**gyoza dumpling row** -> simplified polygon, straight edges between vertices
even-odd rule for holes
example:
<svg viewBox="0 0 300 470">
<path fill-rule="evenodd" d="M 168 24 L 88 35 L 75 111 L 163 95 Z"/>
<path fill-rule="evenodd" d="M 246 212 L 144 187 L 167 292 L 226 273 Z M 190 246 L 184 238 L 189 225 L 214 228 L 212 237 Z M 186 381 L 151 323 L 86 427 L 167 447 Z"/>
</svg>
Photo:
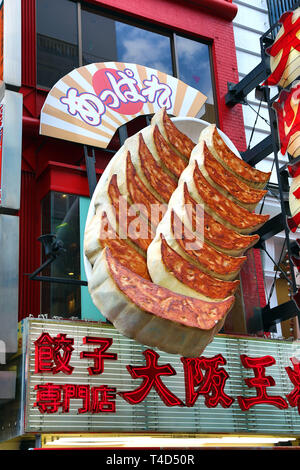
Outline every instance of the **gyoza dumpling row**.
<svg viewBox="0 0 300 470">
<path fill-rule="evenodd" d="M 257 241 L 257 236 L 246 236 L 227 230 L 232 235 L 229 243 L 224 242 L 224 249 L 218 251 L 209 240 L 205 245 L 205 250 L 186 252 L 183 238 L 174 247 L 168 238 L 160 237 L 160 263 L 156 267 L 160 273 L 165 270 L 170 274 L 167 287 L 156 274 L 152 247 L 156 245 L 157 227 L 166 226 L 168 219 L 173 222 L 170 229 L 177 230 L 182 221 L 181 215 L 171 210 L 172 203 L 180 193 L 190 196 L 187 192 L 177 192 L 181 186 L 182 176 L 190 167 L 191 156 L 196 144 L 176 128 L 167 115 L 166 110 L 162 110 L 153 117 L 151 125 L 127 140 L 124 145 L 115 156 L 105 177 L 97 187 L 95 201 L 95 214 L 85 233 L 85 253 L 93 267 L 89 288 L 93 301 L 99 309 L 123 334 L 149 346 L 155 346 L 168 352 L 191 356 L 198 356 L 222 326 L 234 300 L 233 294 L 240 282 L 232 279 L 238 272 L 244 257 L 234 258 L 230 253 L 231 244 L 235 241 L 236 250 L 242 252 Z M 211 230 L 217 234 L 221 224 L 207 214 L 212 219 Z M 218 276 L 212 276 L 216 268 Z M 200 242 L 196 236 L 195 245 Z"/>
<path fill-rule="evenodd" d="M 215 125 L 210 125 L 201 132 L 198 143 L 191 152 L 189 163 L 180 177 L 178 186 L 170 199 L 167 212 L 157 228 L 155 237 L 147 250 L 147 261 L 149 274 L 154 282 L 178 292 L 184 291 L 194 297 L 209 300 L 223 299 L 234 293 L 239 284 L 237 277 L 243 263 L 246 259 L 243 253 L 258 241 L 258 235 L 251 235 L 268 220 L 269 216 L 252 212 L 266 192 L 262 188 L 268 181 L 270 174 L 262 172 L 249 166 L 231 150 L 219 134 Z M 174 259 L 173 267 L 166 255 L 168 249 L 168 256 Z M 205 280 L 203 273 L 207 275 Z"/>
</svg>

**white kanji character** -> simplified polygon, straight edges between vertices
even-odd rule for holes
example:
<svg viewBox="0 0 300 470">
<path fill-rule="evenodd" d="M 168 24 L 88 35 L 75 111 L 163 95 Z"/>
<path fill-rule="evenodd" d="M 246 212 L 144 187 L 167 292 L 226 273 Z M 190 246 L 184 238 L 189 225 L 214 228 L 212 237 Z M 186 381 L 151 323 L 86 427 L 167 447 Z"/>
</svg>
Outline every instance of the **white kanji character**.
<svg viewBox="0 0 300 470">
<path fill-rule="evenodd" d="M 60 101 L 68 107 L 68 113 L 74 116 L 77 114 L 79 114 L 83 121 L 90 125 L 97 126 L 101 123 L 101 117 L 105 112 L 105 107 L 101 100 L 95 95 L 90 93 L 85 92 L 80 94 L 77 89 L 73 88 L 69 88 L 66 95 L 67 96 L 60 98 Z"/>
<path fill-rule="evenodd" d="M 155 75 L 151 75 L 151 80 L 144 80 L 145 88 L 141 90 L 142 95 L 148 98 L 148 101 L 152 103 L 157 99 L 157 103 L 161 108 L 166 106 L 166 109 L 170 109 L 172 105 L 170 99 L 172 92 L 171 88 L 167 84 L 161 83 Z"/>
<path fill-rule="evenodd" d="M 146 100 L 139 92 L 137 86 L 137 80 L 134 78 L 133 73 L 130 69 L 127 69 L 123 72 L 118 70 L 117 73 L 121 78 L 117 81 L 116 78 L 111 72 L 106 72 L 106 75 L 110 83 L 112 90 L 107 89 L 102 92 L 100 96 L 101 100 L 106 101 L 109 96 L 112 100 L 112 102 L 106 105 L 111 108 L 117 108 L 120 106 L 120 102 L 124 103 L 131 102 L 146 102 Z"/>
</svg>

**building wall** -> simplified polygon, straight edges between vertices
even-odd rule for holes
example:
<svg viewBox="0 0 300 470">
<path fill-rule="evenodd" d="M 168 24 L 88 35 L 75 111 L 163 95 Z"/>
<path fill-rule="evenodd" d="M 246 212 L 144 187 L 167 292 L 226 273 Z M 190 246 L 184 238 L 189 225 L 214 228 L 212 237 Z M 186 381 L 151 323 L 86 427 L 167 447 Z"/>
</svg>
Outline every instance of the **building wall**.
<svg viewBox="0 0 300 470">
<path fill-rule="evenodd" d="M 0 173 L 0 262 L 1 266 L 0 279 L 0 318 L 1 322 L 0 335 L 0 343 L 5 346 L 6 354 L 16 353 L 17 343 L 16 333 L 18 317 L 18 300 L 19 254 L 18 250 L 19 242 L 19 221 L 20 195 L 21 162 L 22 124 L 22 95 L 18 91 L 21 81 L 21 0 L 12 0 L 7 2 L 1 2 L 0 63 L 0 89 L 1 118 Z"/>
<path fill-rule="evenodd" d="M 240 151 L 246 150 L 256 115 L 248 106 L 237 105 L 232 108 L 226 106 L 225 101 L 228 82 L 236 83 L 252 69 L 259 61 L 259 37 L 267 27 L 267 13 L 265 0 L 251 0 L 250 4 L 239 0 L 233 3 L 221 0 L 177 2 L 171 2 L 164 0 L 153 0 L 143 3 L 130 0 L 126 3 L 114 0 L 98 1 L 91 2 L 148 22 L 164 26 L 176 32 L 211 42 L 212 46 L 212 55 L 220 129 L 229 136 Z M 58 190 L 61 181 L 66 180 L 65 174 L 50 172 L 50 166 L 53 170 L 53 161 L 59 163 L 61 170 L 63 165 L 73 165 L 82 159 L 83 148 L 38 135 L 39 117 L 46 93 L 36 87 L 36 53 L 35 0 L 22 0 L 23 13 L 22 22 L 23 37 L 22 46 L 22 92 L 24 97 L 23 134 L 23 173 L 22 184 L 35 186 L 35 223 L 33 228 L 22 214 L 30 214 L 29 200 L 23 201 L 21 215 L 20 280 L 20 304 L 19 315 L 22 319 L 30 313 L 37 315 L 40 311 L 40 283 L 28 279 L 23 273 L 31 272 L 40 265 L 41 253 L 41 245 L 36 241 L 40 233 L 40 217 L 38 213 L 40 201 L 46 189 Z M 258 306 L 265 306 L 264 282 L 261 264 L 258 251 L 255 255 L 255 262 L 257 274 L 257 286 L 250 286 L 254 297 L 249 310 L 254 302 Z M 252 141 L 253 145 L 268 134 L 264 121 L 260 118 Z M 252 263 L 247 272 L 247 266 L 243 271 L 244 291 L 248 292 L 247 287 L 250 271 L 253 272 Z M 108 158 L 100 153 L 100 157 L 96 160 L 99 170 L 105 168 Z M 31 240 L 31 262 L 27 260 L 28 241 Z M 249 102 L 253 107 L 258 106 L 253 96 Z M 79 190 L 81 195 L 88 196 L 86 184 L 86 192 Z M 238 7 L 237 14 L 232 23 L 231 19 L 236 14 L 234 7 Z M 266 106 L 262 106 L 262 113 L 267 114 Z M 228 18 L 228 11 L 231 11 L 231 18 Z M 246 135 L 244 129 L 244 118 L 246 126 Z M 221 9 L 226 7 L 226 13 Z"/>
<path fill-rule="evenodd" d="M 238 7 L 238 13 L 233 22 L 238 65 L 239 80 L 241 80 L 261 62 L 260 38 L 269 28 L 269 21 L 267 4 L 266 0 L 250 0 L 246 2 L 241 0 L 235 0 L 235 3 Z M 255 89 L 246 97 L 248 105 L 242 105 L 247 143 L 247 148 L 251 148 L 260 142 L 270 134 L 269 118 L 267 104 L 259 101 L 255 96 Z M 271 292 L 274 276 L 274 265 L 270 259 L 261 251 L 263 266 L 263 275 L 259 276 L 258 283 L 260 292 L 265 285 L 267 302 Z M 275 199 L 268 195 L 264 202 L 263 212 L 275 217 L 280 211 L 280 203 Z M 268 250 L 273 259 L 280 255 L 280 249 L 279 253 L 275 252 L 277 246 L 280 246 L 280 239 L 274 237 L 267 242 Z M 273 155 L 271 154 L 265 159 L 256 166 L 256 167 L 264 171 L 271 171 L 273 159 Z M 271 306 L 277 306 L 276 290 L 274 289 L 271 298 Z M 271 181 L 277 183 L 276 171 L 273 171 Z"/>
<path fill-rule="evenodd" d="M 261 62 L 260 38 L 270 27 L 267 2 L 266 0 L 233 0 L 238 7 L 238 12 L 233 21 L 234 33 L 237 55 L 239 80 L 241 80 L 255 67 Z M 254 89 L 247 97 L 248 105 L 242 105 L 247 144 L 247 148 L 251 148 L 260 142 L 270 134 L 269 117 L 267 104 L 259 101 L 255 96 Z M 265 288 L 266 296 L 266 300 L 270 299 L 270 306 L 274 307 L 283 302 L 283 297 L 277 295 L 278 289 L 273 287 L 275 273 L 273 260 L 277 262 L 285 249 L 282 250 L 285 238 L 284 231 L 266 241 L 266 249 L 271 257 L 261 250 L 263 276 L 258 276 L 258 282 L 260 293 Z M 272 217 L 281 212 L 280 201 L 269 192 L 264 201 L 263 213 L 268 213 Z M 255 166 L 263 171 L 272 171 L 270 182 L 276 185 L 278 182 L 276 171 L 273 165 L 274 158 L 272 154 Z M 281 166 L 287 162 L 287 158 L 279 154 L 279 161 Z M 277 331 L 279 335 L 282 333 L 281 326 L 277 325 Z M 285 301 L 289 299 L 286 293 Z M 296 238 L 292 233 L 291 239 Z M 258 117 L 256 113 L 260 113 Z"/>
<path fill-rule="evenodd" d="M 176 2 L 171 2 L 164 0 L 154 0 L 143 2 L 114 0 L 98 1 L 94 0 L 93 3 L 147 22 L 166 27 L 175 32 L 208 41 L 212 44 L 212 55 L 220 129 L 228 135 L 240 151 L 245 151 L 250 141 L 253 146 L 270 132 L 263 118 L 258 118 L 256 131 L 251 139 L 251 131 L 257 114 L 247 106 L 237 105 L 232 108 L 226 106 L 225 101 L 228 82 L 237 83 L 260 62 L 259 38 L 268 27 L 268 16 L 265 0 L 252 0 L 248 2 L 237 0 L 233 3 L 221 0 Z M 34 216 L 31 211 L 30 198 L 24 200 L 21 208 L 20 283 L 20 298 L 19 317 L 24 318 L 30 313 L 36 316 L 40 311 L 40 283 L 29 280 L 25 273 L 31 272 L 41 264 L 41 245 L 36 241 L 41 233 L 40 220 L 40 201 L 48 190 L 62 190 L 61 181 L 71 181 L 71 168 L 76 181 L 73 185 L 80 195 L 88 196 L 88 186 L 81 180 L 86 179 L 84 166 L 80 168 L 81 175 L 75 175 L 77 162 L 82 160 L 83 150 L 81 146 L 44 137 L 38 135 L 40 111 L 47 93 L 36 86 L 36 51 L 35 0 L 22 0 L 23 15 L 22 20 L 22 90 L 24 100 L 23 131 L 23 170 L 22 185 L 24 193 L 29 188 L 35 192 L 34 205 Z M 250 286 L 253 297 L 251 305 L 264 306 L 266 301 L 264 277 L 259 250 L 254 253 L 256 272 L 256 286 Z M 248 293 L 249 271 L 253 272 L 253 259 L 248 267 L 243 268 L 244 292 Z M 107 165 L 107 157 L 100 152 L 96 167 L 101 171 Z M 258 105 L 253 92 L 249 97 L 249 104 L 257 111 Z M 267 119 L 267 107 L 262 103 L 260 113 Z M 35 220 L 34 225 L 28 223 L 26 213 Z M 271 165 L 271 159 L 269 159 L 264 165 Z M 28 260 L 29 244 L 31 256 Z M 234 7 L 238 8 L 236 17 Z M 275 204 L 275 212 L 279 205 Z M 64 190 L 68 192 L 69 185 Z M 245 121 L 246 134 L 244 130 Z"/>
<path fill-rule="evenodd" d="M 234 33 L 238 66 L 239 81 L 241 80 L 261 62 L 260 38 L 269 28 L 269 22 L 267 4 L 266 0 L 251 0 L 247 1 L 239 0 L 233 0 L 238 7 L 238 12 L 233 21 Z M 259 102 L 255 97 L 255 91 L 253 91 L 247 96 L 248 106 L 243 105 L 243 111 L 246 135 L 247 143 L 251 148 L 270 134 L 270 128 L 266 121 L 268 121 L 268 111 L 266 103 L 262 103 L 259 111 Z M 259 165 L 263 166 L 262 170 L 270 167 L 271 160 L 266 161 Z M 252 139 L 251 136 L 253 127 L 256 120 L 258 109 L 261 116 L 257 120 L 254 133 Z"/>
<path fill-rule="evenodd" d="M 73 187 L 78 189 L 80 195 L 88 196 L 88 186 L 81 183 L 86 169 L 77 165 L 83 156 L 83 147 L 38 135 L 40 111 L 47 94 L 36 87 L 36 23 L 35 0 L 22 0 L 22 85 L 21 90 L 24 100 L 23 125 L 22 195 L 30 191 L 34 191 L 34 202 L 24 196 L 20 213 L 21 220 L 20 229 L 22 234 L 20 244 L 20 294 L 19 319 L 24 318 L 30 313 L 36 316 L 40 311 L 40 283 L 28 279 L 26 273 L 31 272 L 41 264 L 41 246 L 37 239 L 41 233 L 40 220 L 40 200 L 48 190 L 62 190 L 60 185 L 61 181 L 69 182 L 74 175 Z M 150 0 L 146 2 L 113 0 L 99 1 L 93 0 L 92 3 L 135 18 L 166 27 L 180 34 L 184 33 L 201 40 L 206 40 L 212 44 L 212 54 L 220 128 L 227 134 L 241 151 L 245 150 L 246 140 L 242 124 L 243 120 L 242 109 L 240 104 L 233 109 L 226 107 L 225 100 L 228 81 L 238 82 L 237 64 L 234 43 L 232 20 L 237 8 L 230 2 L 221 0 L 174 2 L 163 0 Z M 99 171 L 105 167 L 108 161 L 106 156 L 100 152 L 96 164 Z M 34 218 L 34 225 L 29 222 Z M 28 257 L 30 244 L 30 261 Z"/>
</svg>

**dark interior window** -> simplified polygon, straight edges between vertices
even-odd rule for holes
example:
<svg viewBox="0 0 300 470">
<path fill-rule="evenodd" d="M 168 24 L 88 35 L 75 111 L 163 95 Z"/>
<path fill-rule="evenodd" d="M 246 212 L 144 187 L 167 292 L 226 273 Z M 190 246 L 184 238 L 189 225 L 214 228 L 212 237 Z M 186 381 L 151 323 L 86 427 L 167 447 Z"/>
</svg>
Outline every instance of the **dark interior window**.
<svg viewBox="0 0 300 470">
<path fill-rule="evenodd" d="M 82 26 L 82 49 L 83 59 L 82 61 L 83 65 L 100 62 L 113 61 L 117 60 L 117 53 L 116 36 L 115 23 L 112 19 L 98 15 L 86 8 L 82 8 L 81 14 Z"/>
<path fill-rule="evenodd" d="M 164 35 L 125 23 L 100 15 L 92 10 L 86 8 L 82 8 L 82 38 L 83 64 L 87 64 L 95 62 L 112 61 L 131 62 L 158 69 L 169 74 L 173 74 L 171 51 L 170 38 Z"/>
<path fill-rule="evenodd" d="M 61 254 L 44 270 L 42 274 L 52 277 L 67 279 L 80 279 L 80 246 L 79 223 L 79 196 L 55 192 L 51 192 L 42 200 L 42 234 L 55 234 L 57 239 L 63 241 L 65 252 Z M 80 286 L 66 283 L 46 282 L 42 282 L 42 302 L 41 309 L 42 313 L 47 314 L 52 317 L 59 316 L 64 318 L 75 317 L 80 318 L 81 312 L 81 294 Z"/>
<path fill-rule="evenodd" d="M 79 66 L 78 51 L 78 38 L 77 9 L 76 4 L 68 0 L 37 0 L 36 18 L 37 38 L 37 85 L 44 87 L 51 87 L 63 76 Z"/>
<path fill-rule="evenodd" d="M 197 117 L 198 117 L 209 122 L 216 122 L 213 87 L 210 58 L 210 50 L 208 45 L 199 42 L 191 39 L 176 35 L 176 46 L 178 66 L 178 75 L 181 80 L 190 86 L 197 89 L 207 96 L 207 100 Z"/>
</svg>

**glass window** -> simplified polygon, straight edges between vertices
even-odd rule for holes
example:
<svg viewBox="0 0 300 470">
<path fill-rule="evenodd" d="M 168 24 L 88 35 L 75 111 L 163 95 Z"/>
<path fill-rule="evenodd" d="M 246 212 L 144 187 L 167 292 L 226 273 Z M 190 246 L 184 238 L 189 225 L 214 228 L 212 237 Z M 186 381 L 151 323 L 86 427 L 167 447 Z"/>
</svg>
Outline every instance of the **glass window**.
<svg viewBox="0 0 300 470">
<path fill-rule="evenodd" d="M 146 26 L 140 26 L 124 19 L 120 20 L 106 13 L 105 14 L 95 7 L 88 6 L 68 0 L 37 0 L 37 83 L 41 86 L 50 88 L 62 77 L 80 64 L 115 61 L 136 63 L 144 66 L 151 67 L 171 75 L 175 75 L 189 85 L 199 90 L 208 97 L 205 105 L 197 116 L 209 122 L 216 122 L 216 118 L 213 85 L 213 79 L 211 71 L 210 46 L 195 40 L 174 34 L 169 30 L 162 31 Z M 82 58 L 78 55 L 82 49 Z"/>
<path fill-rule="evenodd" d="M 97 321 L 106 321 L 105 318 L 94 305 L 90 296 L 86 285 L 82 285 L 68 284 L 68 280 L 75 279 L 80 280 L 86 280 L 83 252 L 84 237 L 85 225 L 90 203 L 90 198 L 56 192 L 51 192 L 42 200 L 42 234 L 54 234 L 58 240 L 62 241 L 65 252 L 60 254 L 47 268 L 43 270 L 42 275 L 49 277 L 56 277 L 67 281 L 62 283 L 50 282 L 42 282 L 42 292 L 41 313 L 48 314 L 49 318 L 56 316 L 67 318 L 73 317 Z"/>
<path fill-rule="evenodd" d="M 176 47 L 179 78 L 187 84 L 197 89 L 207 96 L 207 100 L 205 104 L 197 117 L 212 123 L 216 122 L 214 102 L 213 82 L 212 80 L 210 56 L 210 49 L 208 45 L 200 42 L 176 35 Z"/>
<path fill-rule="evenodd" d="M 170 38 L 161 34 L 146 30 L 123 23 L 119 22 L 116 22 L 117 54 L 118 60 L 121 61 L 135 63 L 156 69 L 171 75 L 174 74 L 173 73 Z"/>
<path fill-rule="evenodd" d="M 172 75 L 173 72 L 172 63 L 170 37 L 151 31 L 103 16 L 88 8 L 82 8 L 82 36 L 83 64 L 106 61 L 110 61 L 131 62 L 157 69 Z"/>
<path fill-rule="evenodd" d="M 78 56 L 78 36 L 77 13 L 77 7 L 76 3 L 66 0 L 37 0 L 36 5 L 37 51 L 37 85 L 44 87 L 50 87 L 55 84 L 58 80 L 73 69 L 78 67 L 79 63 Z"/>
<path fill-rule="evenodd" d="M 90 294 L 88 290 L 87 286 L 81 286 L 81 319 L 92 321 L 99 321 L 106 322 L 105 318 L 100 312 L 93 302 Z M 90 205 L 91 200 L 87 197 L 80 197 L 79 200 L 80 230 L 80 235 L 81 257 L 81 279 L 87 280 L 85 271 L 84 252 L 83 248 L 84 244 L 84 235 L 86 222 Z"/>
<path fill-rule="evenodd" d="M 68 0 L 37 0 L 37 82 L 39 86 L 50 88 L 62 77 L 80 64 L 85 65 L 90 63 L 115 61 L 135 63 L 156 69 L 179 78 L 186 83 L 204 93 L 208 98 L 205 104 L 197 117 L 207 121 L 215 123 L 217 118 L 215 108 L 213 78 L 211 70 L 210 46 L 193 39 L 174 34 L 169 30 L 162 31 L 148 25 L 133 24 L 130 20 L 116 18 L 111 14 L 105 13 L 95 7 L 84 5 Z M 79 56 L 81 50 L 83 56 Z"/>
<path fill-rule="evenodd" d="M 42 234 L 55 234 L 57 239 L 63 241 L 65 252 L 59 255 L 42 274 L 48 276 L 69 279 L 80 279 L 80 241 L 79 218 L 79 197 L 73 195 L 54 192 L 50 192 L 42 202 Z M 47 313 L 50 317 L 59 316 L 64 318 L 75 317 L 80 317 L 81 311 L 81 291 L 80 286 L 64 283 L 42 282 L 42 313 Z"/>
<path fill-rule="evenodd" d="M 111 19 L 97 14 L 89 9 L 82 8 L 81 12 L 82 32 L 82 42 L 83 64 L 84 65 L 91 63 L 110 61 L 117 61 L 116 31 L 115 30 L 115 22 Z"/>
</svg>

